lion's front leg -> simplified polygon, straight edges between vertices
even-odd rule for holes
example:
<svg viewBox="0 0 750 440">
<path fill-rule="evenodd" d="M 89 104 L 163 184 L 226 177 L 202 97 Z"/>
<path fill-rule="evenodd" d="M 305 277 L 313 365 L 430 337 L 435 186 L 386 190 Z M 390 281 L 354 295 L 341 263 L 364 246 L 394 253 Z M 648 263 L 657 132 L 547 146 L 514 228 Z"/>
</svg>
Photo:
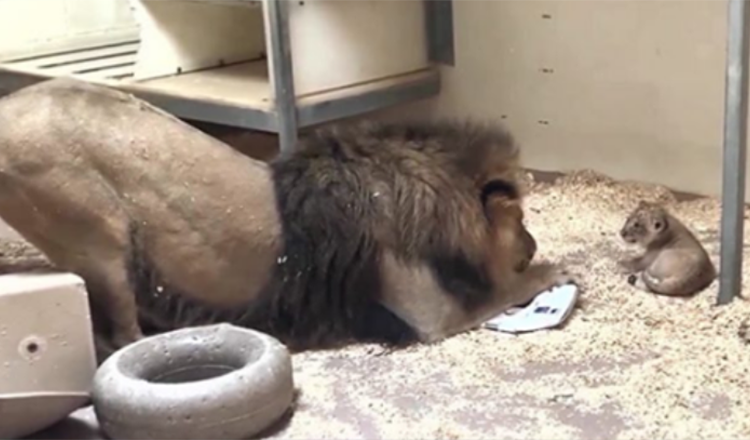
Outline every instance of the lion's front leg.
<svg viewBox="0 0 750 440">
<path fill-rule="evenodd" d="M 650 263 L 650 262 L 646 255 L 638 256 L 618 261 L 618 265 L 621 271 L 626 274 L 633 274 L 644 270 Z"/>
</svg>

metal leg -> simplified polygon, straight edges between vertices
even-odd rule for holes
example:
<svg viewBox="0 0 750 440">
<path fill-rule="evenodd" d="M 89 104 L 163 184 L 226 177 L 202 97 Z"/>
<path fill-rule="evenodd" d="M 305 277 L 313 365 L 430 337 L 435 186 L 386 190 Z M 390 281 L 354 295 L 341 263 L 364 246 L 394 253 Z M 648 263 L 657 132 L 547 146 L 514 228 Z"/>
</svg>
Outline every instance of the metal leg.
<svg viewBox="0 0 750 440">
<path fill-rule="evenodd" d="M 741 268 L 742 264 L 746 153 L 748 102 L 748 53 L 750 38 L 748 27 L 750 23 L 750 9 L 744 0 L 728 0 L 728 30 L 726 72 L 724 139 L 723 151 L 721 241 L 721 256 L 720 287 L 717 304 L 722 305 L 730 302 L 741 293 L 742 273 Z"/>
<path fill-rule="evenodd" d="M 294 88 L 293 71 L 289 33 L 289 14 L 290 0 L 265 0 L 267 18 L 266 23 L 269 28 L 266 34 L 269 40 L 270 52 L 270 61 L 269 66 L 272 84 L 275 94 L 275 110 L 281 155 L 291 152 L 296 147 L 298 133 L 297 108 Z"/>
<path fill-rule="evenodd" d="M 425 7 L 425 20 L 428 44 L 428 52 L 429 60 L 433 62 L 451 66 L 455 66 L 455 61 L 452 0 L 423 0 Z"/>
</svg>

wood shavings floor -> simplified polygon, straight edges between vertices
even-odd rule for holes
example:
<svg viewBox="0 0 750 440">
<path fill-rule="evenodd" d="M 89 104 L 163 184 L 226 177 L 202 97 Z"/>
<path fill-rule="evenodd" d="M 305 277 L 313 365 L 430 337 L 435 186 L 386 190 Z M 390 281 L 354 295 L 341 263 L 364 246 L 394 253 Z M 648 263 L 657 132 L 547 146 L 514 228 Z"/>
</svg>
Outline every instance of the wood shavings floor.
<svg viewBox="0 0 750 440">
<path fill-rule="evenodd" d="M 513 336 L 480 329 L 439 343 L 384 355 L 379 347 L 360 346 L 338 351 L 301 354 L 294 357 L 295 381 L 301 389 L 296 412 L 289 422 L 269 436 L 287 439 L 331 438 L 552 439 L 624 439 L 750 438 L 750 348 L 737 333 L 750 311 L 750 305 L 742 298 L 725 307 L 714 307 L 718 286 L 716 282 L 693 300 L 680 300 L 658 297 L 634 290 L 615 271 L 615 262 L 629 251 L 616 235 L 626 215 L 640 199 L 663 201 L 694 230 L 718 265 L 719 201 L 712 199 L 678 201 L 668 190 L 653 185 L 618 183 L 587 171 L 566 176 L 553 184 L 533 183 L 526 204 L 529 228 L 539 241 L 539 257 L 564 262 L 581 278 L 582 290 L 580 305 L 563 329 Z M 34 438 L 101 438 L 81 420 L 93 421 L 90 410 L 83 410 L 78 421 L 72 419 Z M 746 250 L 744 270 L 746 290 L 750 256 Z"/>
</svg>

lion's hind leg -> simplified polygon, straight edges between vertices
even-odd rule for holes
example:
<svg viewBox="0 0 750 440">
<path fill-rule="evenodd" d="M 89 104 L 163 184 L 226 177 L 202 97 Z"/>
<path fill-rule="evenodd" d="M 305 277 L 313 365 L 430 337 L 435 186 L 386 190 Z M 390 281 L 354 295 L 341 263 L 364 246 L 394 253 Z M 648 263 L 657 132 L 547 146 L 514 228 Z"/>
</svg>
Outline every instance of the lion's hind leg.
<svg viewBox="0 0 750 440">
<path fill-rule="evenodd" d="M 20 172 L 0 176 L 0 216 L 25 239 L 47 256 L 57 269 L 74 273 L 82 277 L 85 282 L 93 312 L 100 310 L 104 316 L 107 326 L 111 328 L 111 340 L 117 349 L 140 338 L 141 334 L 137 319 L 136 301 L 128 271 L 129 260 L 131 256 L 131 222 L 121 203 L 103 180 L 93 172 L 85 173 L 58 164 L 55 170 L 41 173 L 28 179 Z"/>
</svg>

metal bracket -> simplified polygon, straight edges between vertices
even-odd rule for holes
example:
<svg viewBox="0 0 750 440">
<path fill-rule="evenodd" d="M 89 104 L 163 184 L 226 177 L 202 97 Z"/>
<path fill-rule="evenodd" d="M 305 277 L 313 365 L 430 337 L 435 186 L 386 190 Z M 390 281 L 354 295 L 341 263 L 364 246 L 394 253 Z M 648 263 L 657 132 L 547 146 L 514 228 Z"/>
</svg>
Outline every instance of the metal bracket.
<svg viewBox="0 0 750 440">
<path fill-rule="evenodd" d="M 274 111 L 277 120 L 280 154 L 290 153 L 295 148 L 298 136 L 297 105 L 294 87 L 294 78 L 289 31 L 289 14 L 290 0 L 265 0 L 265 6 L 266 22 L 269 28 L 267 35 L 269 39 L 270 53 L 269 67 L 275 100 Z"/>
</svg>

